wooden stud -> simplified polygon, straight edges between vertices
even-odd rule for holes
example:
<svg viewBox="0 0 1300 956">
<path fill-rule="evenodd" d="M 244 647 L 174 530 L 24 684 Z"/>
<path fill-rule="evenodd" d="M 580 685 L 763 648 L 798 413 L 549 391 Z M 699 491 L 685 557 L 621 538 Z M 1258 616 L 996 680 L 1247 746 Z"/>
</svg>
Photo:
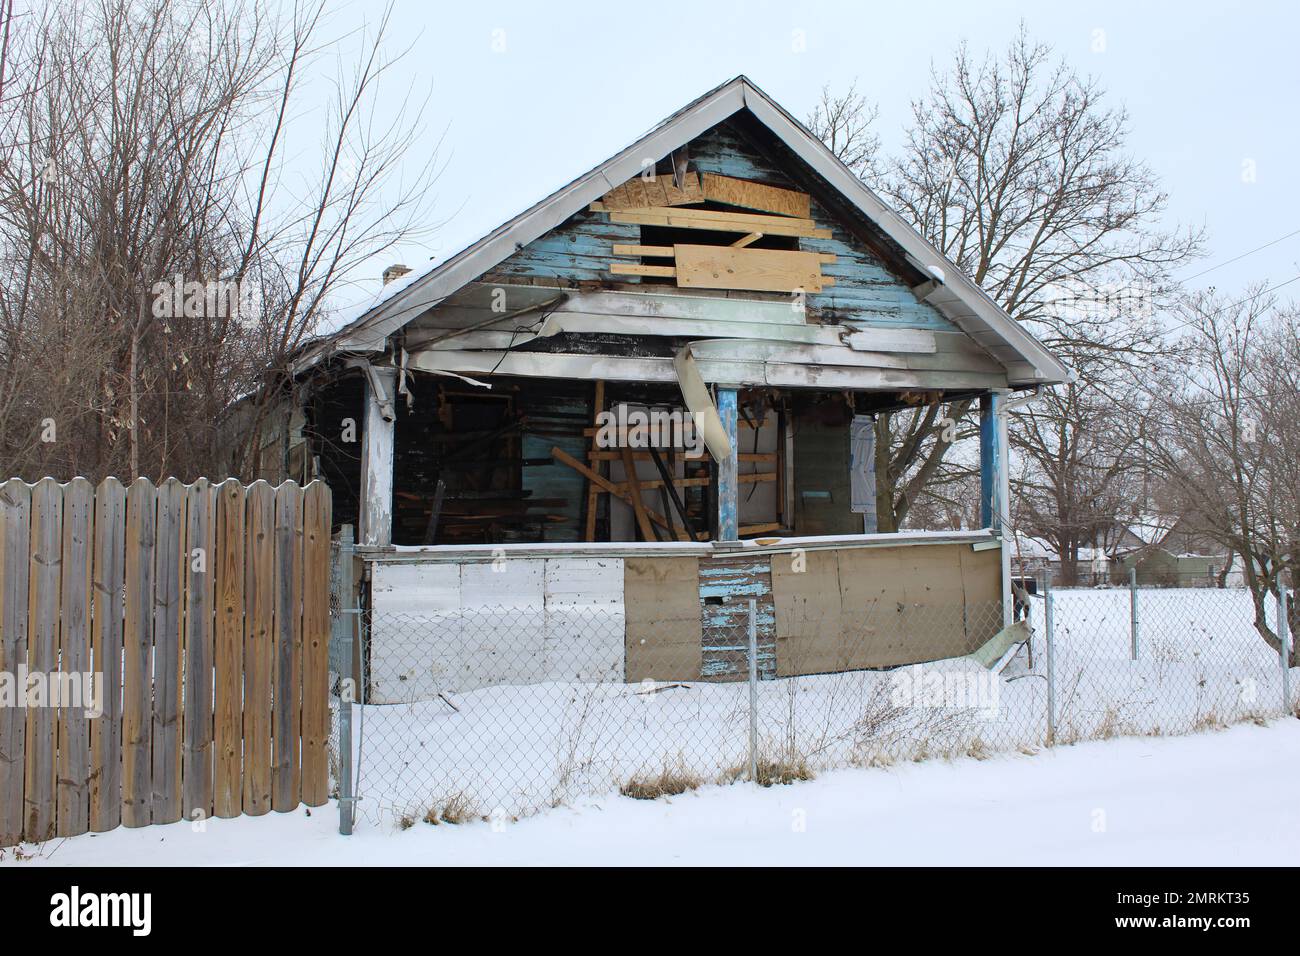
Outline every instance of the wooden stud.
<svg viewBox="0 0 1300 956">
<path fill-rule="evenodd" d="M 595 535 L 599 500 L 597 496 L 599 489 L 595 483 L 588 481 L 587 488 L 587 503 L 585 515 L 584 541 L 595 542 Z M 588 430 L 584 430 L 584 435 L 593 439 L 591 445 L 593 451 L 596 447 L 594 439 L 597 431 L 596 424 L 604 408 L 605 384 L 603 380 L 598 380 L 595 384 L 593 404 L 593 426 L 587 435 Z"/>
<path fill-rule="evenodd" d="M 731 243 L 731 248 L 743 248 L 762 238 L 763 232 L 752 232 Z"/>
<path fill-rule="evenodd" d="M 632 504 L 638 525 L 644 541 L 654 541 L 658 540 L 652 528 L 642 499 L 639 481 L 636 471 L 636 465 L 631 455 L 630 449 L 625 446 L 622 450 L 622 461 L 624 466 L 628 496 Z M 671 524 L 667 524 L 668 530 L 672 531 Z"/>
</svg>

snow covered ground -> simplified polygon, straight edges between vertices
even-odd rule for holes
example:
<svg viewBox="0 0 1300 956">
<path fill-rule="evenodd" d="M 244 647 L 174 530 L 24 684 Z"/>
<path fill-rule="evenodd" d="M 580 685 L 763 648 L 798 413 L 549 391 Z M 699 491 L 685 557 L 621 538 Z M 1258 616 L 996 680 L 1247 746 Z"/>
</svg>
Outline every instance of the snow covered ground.
<svg viewBox="0 0 1300 956">
<path fill-rule="evenodd" d="M 648 689 L 641 684 L 551 681 L 493 686 L 436 699 L 355 708 L 361 811 L 376 825 L 389 825 L 406 815 L 419 820 L 429 808 L 452 800 L 466 803 L 478 813 L 524 815 L 586 797 L 613 793 L 632 778 L 670 768 L 713 783 L 745 767 L 749 735 L 749 690 L 746 684 L 686 681 Z M 1193 589 L 1140 591 L 1139 660 L 1131 660 L 1129 591 L 1080 589 L 1055 591 L 1056 736 L 1065 742 L 1130 735 L 1185 733 L 1282 713 L 1279 660 L 1254 631 L 1249 597 L 1244 591 Z M 1041 600 L 1033 604 L 1034 640 L 997 676 L 966 657 L 886 671 L 855 671 L 758 682 L 758 741 L 764 756 L 802 762 L 817 772 L 934 757 L 1009 752 L 1043 745 L 1048 735 L 1044 608 Z M 429 669 L 419 650 L 437 640 L 438 626 L 412 621 L 411 672 Z"/>
<path fill-rule="evenodd" d="M 188 823 L 81 836 L 23 850 L 26 860 L 7 850 L 0 866 L 187 865 L 473 865 L 524 864 L 684 865 L 881 864 L 1294 865 L 1300 854 L 1300 720 L 1286 719 L 1185 736 L 1112 739 L 982 760 L 964 758 L 829 772 L 810 782 L 764 789 L 747 784 L 712 786 L 669 799 L 638 801 L 616 796 L 588 799 L 515 822 L 431 826 L 420 822 L 406 831 L 361 820 L 353 837 L 338 836 L 336 807 L 208 822 L 201 833 Z"/>
</svg>

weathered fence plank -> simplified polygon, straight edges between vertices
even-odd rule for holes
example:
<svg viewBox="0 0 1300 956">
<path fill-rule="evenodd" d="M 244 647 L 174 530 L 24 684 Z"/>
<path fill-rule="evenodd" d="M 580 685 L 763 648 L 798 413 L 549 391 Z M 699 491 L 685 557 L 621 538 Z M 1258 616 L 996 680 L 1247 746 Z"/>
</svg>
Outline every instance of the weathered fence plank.
<svg viewBox="0 0 1300 956">
<path fill-rule="evenodd" d="M 152 660 L 156 506 L 156 489 L 146 478 L 132 482 L 127 494 L 126 573 L 124 620 L 122 765 L 122 823 L 129 827 L 145 826 L 151 822 L 152 794 L 151 784 Z"/>
<path fill-rule="evenodd" d="M 330 725 L 328 701 L 329 653 L 329 620 L 331 505 L 329 489 L 321 482 L 313 482 L 304 489 L 303 525 L 303 612 L 302 616 L 303 672 L 301 744 L 301 801 L 309 806 L 322 806 L 328 800 L 328 767 L 327 750 Z"/>
<path fill-rule="evenodd" d="M 32 490 L 30 569 L 29 575 L 27 664 L 30 675 L 38 675 L 28 707 L 26 726 L 24 805 L 24 838 L 29 841 L 44 841 L 55 835 L 56 813 L 55 799 L 57 730 L 54 710 L 49 701 L 49 676 L 57 670 L 60 594 L 62 486 L 48 477 L 37 483 Z M 45 694 L 37 696 L 43 683 Z"/>
<path fill-rule="evenodd" d="M 16 478 L 0 485 L 0 671 L 17 676 L 20 664 L 26 665 L 27 646 L 31 487 Z M 23 837 L 23 805 L 26 723 L 27 710 L 15 700 L 15 706 L 0 706 L 0 846 L 17 844 Z"/>
<path fill-rule="evenodd" d="M 181 819 L 181 743 L 180 739 L 183 623 L 181 615 L 184 561 L 183 548 L 185 513 L 185 487 L 173 477 L 158 488 L 157 535 L 155 554 L 155 590 L 153 624 L 154 640 L 154 675 L 152 747 L 152 789 L 153 823 L 170 823 Z"/>
<path fill-rule="evenodd" d="M 104 832 L 121 824 L 121 700 L 122 686 L 124 555 L 126 491 L 117 479 L 107 478 L 95 490 L 93 577 L 91 631 L 94 670 L 97 676 L 101 717 L 90 722 L 90 749 L 92 772 L 90 784 L 89 826 L 92 831 Z"/>
<path fill-rule="evenodd" d="M 301 728 L 302 608 L 302 554 L 303 534 L 301 489 L 295 482 L 285 481 L 275 491 L 275 554 L 274 559 L 275 621 L 273 635 L 273 712 L 272 807 L 279 812 L 291 811 L 298 805 L 300 784 L 299 737 Z"/>
<path fill-rule="evenodd" d="M 272 651 L 275 591 L 274 582 L 274 491 L 266 481 L 256 481 L 247 489 L 246 520 L 244 694 L 244 789 L 243 812 L 250 815 L 264 814 L 271 809 L 271 761 Z"/>
<path fill-rule="evenodd" d="M 210 561 L 213 554 L 212 535 L 213 508 L 211 487 L 207 481 L 200 479 L 187 489 L 185 550 L 184 555 L 184 660 L 182 769 L 183 815 L 190 820 L 205 819 L 213 814 L 213 707 L 214 679 L 212 575 Z"/>
<path fill-rule="evenodd" d="M 57 808 L 56 832 L 60 836 L 71 836 L 86 832 L 89 828 L 90 763 L 90 723 L 94 700 L 85 696 L 94 686 L 88 686 L 85 677 L 90 672 L 91 656 L 89 626 L 91 599 L 94 489 L 85 478 L 76 478 L 63 488 L 63 503 L 59 661 L 62 699 L 58 703 Z"/>
<path fill-rule="evenodd" d="M 216 611 L 214 646 L 216 671 L 214 693 L 214 741 L 215 759 L 214 814 L 219 817 L 235 817 L 241 813 L 243 791 L 242 774 L 245 568 L 245 491 L 238 481 L 230 480 L 217 487 L 215 523 L 218 538 L 213 564 Z"/>
</svg>

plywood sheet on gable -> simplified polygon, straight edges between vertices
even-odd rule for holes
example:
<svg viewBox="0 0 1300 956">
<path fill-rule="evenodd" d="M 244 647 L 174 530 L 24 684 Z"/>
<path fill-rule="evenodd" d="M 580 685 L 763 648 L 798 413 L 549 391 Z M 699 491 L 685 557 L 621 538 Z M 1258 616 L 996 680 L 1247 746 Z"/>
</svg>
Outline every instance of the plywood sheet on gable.
<svg viewBox="0 0 1300 956">
<path fill-rule="evenodd" d="M 816 254 L 808 252 L 678 244 L 674 248 L 677 285 L 683 288 L 729 289 L 791 293 L 800 288 L 808 292 L 821 292 L 823 285 L 820 260 Z"/>
<path fill-rule="evenodd" d="M 811 217 L 810 197 L 804 192 L 771 186 L 745 179 L 740 179 L 706 172 L 701 178 L 705 198 L 710 201 L 805 219 Z"/>
</svg>

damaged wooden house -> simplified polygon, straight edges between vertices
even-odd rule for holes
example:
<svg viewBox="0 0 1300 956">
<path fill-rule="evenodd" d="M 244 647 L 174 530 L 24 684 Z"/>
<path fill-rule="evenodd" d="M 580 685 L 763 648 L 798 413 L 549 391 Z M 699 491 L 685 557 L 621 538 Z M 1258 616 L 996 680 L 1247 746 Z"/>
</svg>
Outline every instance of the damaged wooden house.
<svg viewBox="0 0 1300 956">
<path fill-rule="evenodd" d="M 482 635 L 461 639 L 452 623 L 430 639 L 429 681 L 455 690 L 512 680 L 593 677 L 627 680 L 726 677 L 750 597 L 757 601 L 760 670 L 765 677 L 844 667 L 880 667 L 967 654 L 1010 622 L 1007 555 L 999 535 L 1007 499 L 1004 403 L 1010 394 L 1068 380 L 1069 370 L 849 172 L 805 127 L 742 76 L 693 101 L 625 149 L 457 254 L 416 273 L 394 267 L 375 303 L 338 332 L 312 342 L 297 359 L 280 452 L 289 478 L 325 478 L 333 490 L 335 522 L 353 524 L 365 571 L 360 599 L 371 615 L 372 700 L 397 699 L 384 665 L 384 615 L 398 612 L 449 621 L 471 609 L 510 609 L 490 640 L 528 653 L 494 654 Z M 963 398 L 980 400 L 984 530 L 875 534 L 873 421 L 882 410 Z M 575 607 L 602 611 L 600 634 L 571 626 Z M 872 636 L 845 659 L 836 648 L 871 617 Z M 1006 617 L 977 619 L 970 609 L 1000 602 Z"/>
</svg>

